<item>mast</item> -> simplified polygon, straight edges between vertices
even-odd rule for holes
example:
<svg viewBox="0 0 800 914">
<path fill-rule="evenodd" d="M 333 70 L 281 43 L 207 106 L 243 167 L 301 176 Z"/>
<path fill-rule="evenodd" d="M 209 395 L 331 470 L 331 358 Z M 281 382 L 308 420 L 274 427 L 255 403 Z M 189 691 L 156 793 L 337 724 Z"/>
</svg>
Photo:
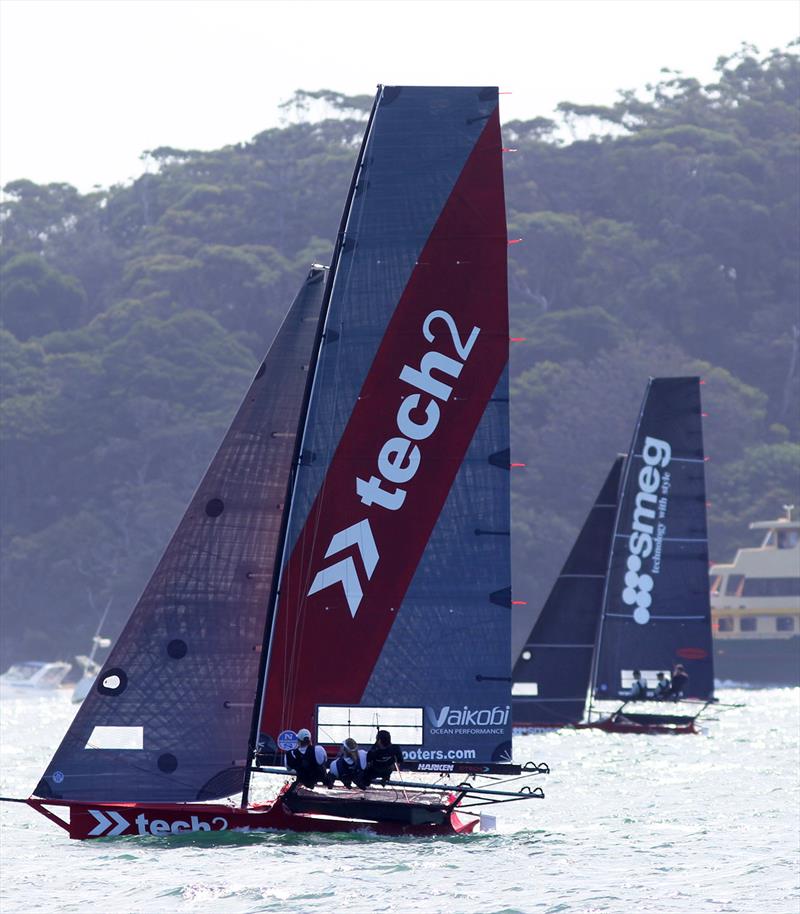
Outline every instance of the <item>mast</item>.
<svg viewBox="0 0 800 914">
<path fill-rule="evenodd" d="M 632 456 L 635 452 L 635 446 L 653 381 L 652 375 L 648 380 L 647 387 L 642 401 L 622 474 L 618 491 L 616 513 L 609 551 L 603 590 L 601 609 L 598 619 L 592 662 L 592 666 L 588 689 L 586 717 L 589 721 L 592 712 L 604 625 L 605 616 L 607 611 L 609 587 L 615 544 L 620 522 L 620 516 L 623 505 L 623 495 L 626 490 L 632 464 Z"/>
<path fill-rule="evenodd" d="M 357 188 L 376 110 L 383 88 L 379 85 L 369 118 L 349 187 L 337 235 L 319 317 L 309 373 L 309 382 L 306 388 L 298 428 L 303 431 L 297 436 L 281 521 L 279 541 L 279 560 L 275 563 L 262 644 L 261 659 L 252 717 L 248 753 L 241 803 L 246 808 L 249 798 L 252 760 L 256 749 L 265 699 L 265 686 L 272 644 L 272 638 L 279 594 L 280 581 L 286 552 L 286 544 L 296 484 L 306 436 L 309 407 L 317 377 L 320 350 L 324 340 L 331 298 L 350 216 L 352 201 Z"/>
</svg>

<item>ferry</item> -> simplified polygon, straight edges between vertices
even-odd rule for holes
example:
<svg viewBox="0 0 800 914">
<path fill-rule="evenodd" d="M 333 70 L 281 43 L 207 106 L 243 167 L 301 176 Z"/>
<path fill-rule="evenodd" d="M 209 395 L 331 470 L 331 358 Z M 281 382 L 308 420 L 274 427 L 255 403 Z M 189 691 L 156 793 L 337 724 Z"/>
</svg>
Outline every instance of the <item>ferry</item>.
<svg viewBox="0 0 800 914">
<path fill-rule="evenodd" d="M 791 517 L 795 505 L 786 505 L 785 516 L 777 520 L 752 522 L 749 529 L 764 531 L 761 546 L 739 549 L 731 564 L 713 564 L 710 569 L 711 585 L 711 603 L 716 675 L 721 680 L 757 686 L 767 685 L 800 686 L 800 520 Z"/>
</svg>

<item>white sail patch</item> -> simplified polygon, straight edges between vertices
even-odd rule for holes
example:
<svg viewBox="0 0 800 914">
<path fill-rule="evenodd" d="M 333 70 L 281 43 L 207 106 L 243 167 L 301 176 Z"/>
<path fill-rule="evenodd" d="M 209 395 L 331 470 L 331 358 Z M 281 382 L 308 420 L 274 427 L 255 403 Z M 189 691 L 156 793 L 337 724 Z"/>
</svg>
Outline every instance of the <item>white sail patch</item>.
<svg viewBox="0 0 800 914">
<path fill-rule="evenodd" d="M 538 696 L 538 682 L 527 682 L 517 681 L 512 684 L 512 697 L 534 697 Z"/>
<path fill-rule="evenodd" d="M 84 749 L 112 749 L 143 750 L 143 726 L 95 726 L 86 744 Z"/>
<path fill-rule="evenodd" d="M 366 706 L 319 705 L 317 709 L 317 740 L 322 743 L 339 744 L 349 737 L 353 737 L 360 743 L 368 745 L 374 741 L 376 729 L 389 728 L 397 738 L 397 743 L 406 746 L 417 746 L 423 744 L 423 709 L 419 707 L 388 707 Z"/>
</svg>

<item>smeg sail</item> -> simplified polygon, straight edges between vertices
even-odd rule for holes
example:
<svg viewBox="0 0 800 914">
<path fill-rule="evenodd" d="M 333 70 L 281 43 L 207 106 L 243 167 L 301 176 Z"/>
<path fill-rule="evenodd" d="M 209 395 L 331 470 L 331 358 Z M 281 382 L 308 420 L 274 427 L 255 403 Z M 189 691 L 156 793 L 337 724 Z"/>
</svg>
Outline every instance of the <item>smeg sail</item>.
<svg viewBox="0 0 800 914">
<path fill-rule="evenodd" d="M 623 732 L 696 732 L 696 718 L 714 697 L 714 685 L 708 577 L 705 471 L 699 377 L 649 379 L 627 457 L 616 461 L 514 669 L 514 722 L 521 727 L 576 726 Z M 688 676 L 684 686 L 671 692 L 657 690 L 659 672 L 666 682 Z M 647 686 L 640 696 L 634 688 L 635 671 Z M 606 711 L 597 701 L 623 702 L 615 711 Z M 670 702 L 681 698 L 682 705 L 673 709 Z M 684 698 L 696 703 L 688 710 Z"/>
<path fill-rule="evenodd" d="M 542 796 L 540 788 L 522 793 L 491 784 L 408 783 L 402 791 L 283 790 L 276 801 L 261 805 L 248 802 L 253 776 L 286 772 L 275 766 L 298 729 L 308 729 L 319 746 L 336 747 L 346 736 L 368 744 L 379 727 L 391 730 L 408 769 L 469 774 L 522 774 L 511 762 L 510 618 L 507 243 L 497 88 L 379 87 L 359 152 L 329 270 L 313 267 L 133 614 L 29 802 L 48 816 L 66 808 L 72 838 L 260 827 L 333 832 L 369 826 L 379 831 L 430 834 L 470 831 L 478 820 L 464 811 L 468 805 Z M 213 802 L 241 794 L 239 807 Z"/>
</svg>

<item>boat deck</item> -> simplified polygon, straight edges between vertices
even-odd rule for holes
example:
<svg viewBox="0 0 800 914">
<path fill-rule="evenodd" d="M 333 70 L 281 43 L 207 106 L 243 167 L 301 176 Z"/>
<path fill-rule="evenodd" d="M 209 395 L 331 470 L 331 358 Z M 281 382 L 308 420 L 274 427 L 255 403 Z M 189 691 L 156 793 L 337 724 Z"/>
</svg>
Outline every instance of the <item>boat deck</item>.
<svg viewBox="0 0 800 914">
<path fill-rule="evenodd" d="M 391 821 L 417 825 L 426 824 L 442 824 L 448 816 L 455 799 L 449 790 L 444 789 L 441 793 L 416 791 L 405 788 L 387 786 L 369 788 L 364 790 L 341 787 L 314 789 L 300 787 L 287 791 L 281 798 L 283 803 L 292 813 L 334 816 L 340 816 L 367 821 Z"/>
</svg>

